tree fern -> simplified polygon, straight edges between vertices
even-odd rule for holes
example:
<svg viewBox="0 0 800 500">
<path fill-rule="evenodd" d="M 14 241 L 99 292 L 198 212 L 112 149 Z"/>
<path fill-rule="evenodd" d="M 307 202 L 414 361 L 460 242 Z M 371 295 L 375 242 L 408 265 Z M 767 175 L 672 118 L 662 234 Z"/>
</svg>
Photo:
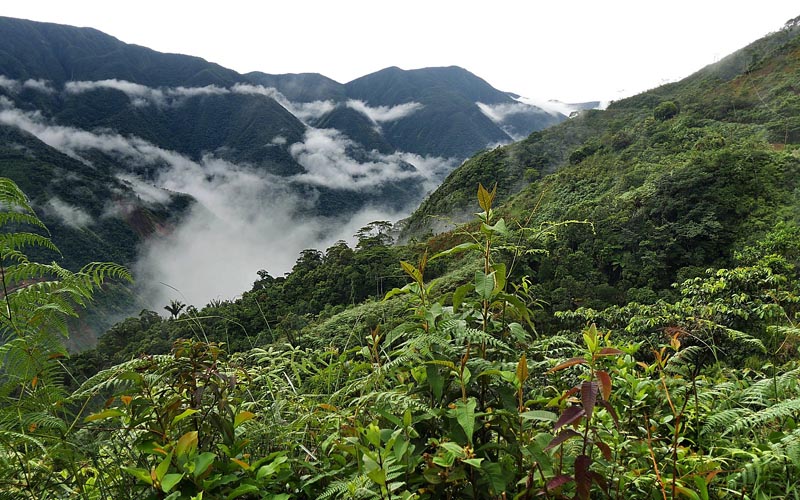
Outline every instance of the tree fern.
<svg viewBox="0 0 800 500">
<path fill-rule="evenodd" d="M 0 276 L 2 280 L 0 314 L 0 455 L 4 460 L 15 454 L 17 459 L 9 461 L 25 482 L 20 488 L 27 496 L 36 497 L 49 490 L 58 476 L 53 474 L 56 456 L 64 434 L 69 429 L 62 381 L 64 373 L 58 359 L 67 355 L 63 341 L 67 334 L 67 317 L 77 316 L 77 309 L 91 301 L 93 295 L 108 278 L 132 280 L 126 268 L 112 263 L 92 263 L 77 272 L 72 272 L 54 263 L 45 264 L 31 261 L 24 252 L 27 248 L 38 247 L 48 249 L 58 254 L 58 249 L 52 242 L 45 226 L 38 218 L 24 193 L 10 179 L 0 178 Z M 39 232 L 27 232 L 18 230 L 27 225 Z M 48 439 L 55 439 L 53 447 L 47 445 Z"/>
</svg>

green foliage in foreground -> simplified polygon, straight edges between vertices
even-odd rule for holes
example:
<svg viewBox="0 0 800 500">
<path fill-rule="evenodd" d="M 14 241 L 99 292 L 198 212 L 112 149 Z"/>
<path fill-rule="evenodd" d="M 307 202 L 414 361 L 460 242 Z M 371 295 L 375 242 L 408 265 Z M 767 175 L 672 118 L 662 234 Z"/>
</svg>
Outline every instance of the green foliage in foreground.
<svg viewBox="0 0 800 500">
<path fill-rule="evenodd" d="M 572 312 L 564 319 L 576 326 L 561 335 L 536 336 L 531 325 L 537 305 L 529 279 L 514 279 L 515 257 L 525 252 L 518 234 L 492 208 L 496 192 L 480 188 L 477 229 L 462 243 L 414 263 L 400 262 L 409 283 L 389 292 L 385 304 L 403 304 L 394 328 L 375 326 L 353 344 L 309 347 L 278 342 L 228 356 L 219 344 L 180 339 L 164 354 L 140 357 L 99 372 L 70 394 L 54 383 L 62 372 L 58 356 L 42 332 L 51 332 L 61 314 L 61 293 L 80 303 L 92 289 L 104 276 L 104 272 L 60 273 L 37 301 L 23 299 L 41 287 L 29 281 L 6 293 L 2 374 L 5 389 L 0 417 L 0 489 L 7 498 L 156 499 L 422 498 L 622 498 L 757 499 L 797 497 L 800 478 L 800 368 L 798 364 L 800 281 L 793 263 L 800 245 L 796 232 L 783 231 L 741 255 L 743 265 L 684 282 L 678 301 Z M 428 266 L 458 254 L 477 263 L 468 282 L 444 294 L 425 277 Z M 19 244 L 48 239 L 6 232 L 3 258 L 23 262 Z M 35 371 L 16 372 L 11 359 L 36 352 L 40 365 Z M 37 225 L 30 211 L 9 210 L 5 218 Z M 123 270 L 109 266 L 95 266 L 121 276 Z M 17 208 L 25 199 L 11 188 Z"/>
</svg>

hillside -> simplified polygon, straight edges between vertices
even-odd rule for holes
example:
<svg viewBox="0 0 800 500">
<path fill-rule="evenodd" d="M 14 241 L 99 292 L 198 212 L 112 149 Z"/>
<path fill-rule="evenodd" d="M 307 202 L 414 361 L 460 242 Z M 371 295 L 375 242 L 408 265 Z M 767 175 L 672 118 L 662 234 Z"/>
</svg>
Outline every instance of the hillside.
<svg viewBox="0 0 800 500">
<path fill-rule="evenodd" d="M 652 122 L 654 108 L 664 101 L 675 101 L 684 119 L 695 118 L 690 127 L 706 132 L 716 124 L 736 123 L 753 126 L 752 132 L 771 143 L 790 144 L 798 142 L 797 105 L 794 96 L 794 83 L 798 70 L 797 37 L 799 29 L 795 21 L 789 21 L 782 30 L 761 39 L 677 83 L 666 85 L 611 104 L 606 111 L 585 110 L 577 118 L 534 134 L 522 141 L 476 155 L 461 167 L 453 172 L 408 221 L 407 235 L 420 234 L 426 227 L 425 219 L 431 216 L 454 216 L 454 222 L 463 221 L 472 192 L 470 185 L 481 182 L 487 185 L 499 182 L 501 200 L 517 193 L 538 177 L 580 162 L 587 156 L 604 155 L 609 158 L 639 139 L 642 127 L 656 127 Z M 619 159 L 630 165 L 641 158 L 648 143 L 641 143 Z"/>
<path fill-rule="evenodd" d="M 261 499 L 533 499 L 760 499 L 798 497 L 800 476 L 800 160 L 798 80 L 800 75 L 800 17 L 779 31 L 682 81 L 615 103 L 604 111 L 592 110 L 514 144 L 483 151 L 455 170 L 405 227 L 418 241 L 396 246 L 392 224 L 377 220 L 358 229 L 354 246 L 339 240 L 324 250 L 302 249 L 289 273 L 275 278 L 266 268 L 236 300 L 213 300 L 201 308 L 173 299 L 166 306 L 169 318 L 147 310 L 114 325 L 94 348 L 69 357 L 63 347 L 66 319 L 109 287 L 131 279 L 126 270 L 112 263 L 93 264 L 77 273 L 27 258 L 52 244 L 27 198 L 14 183 L 0 176 L 0 218 L 4 308 L 0 318 L 0 490 L 10 498 Z M 49 168 L 63 164 L 62 181 L 91 198 L 95 186 L 81 174 L 92 169 L 122 192 L 136 180 L 111 175 L 108 154 L 75 159 L 12 127 L 2 127 L 7 168 L 31 168 L 42 184 Z M 451 216 L 471 211 L 467 224 L 434 236 L 427 234 L 434 211 Z M 380 189 L 413 189 L 417 166 L 399 160 L 396 182 Z M 226 240 L 244 239 L 264 229 L 254 217 L 225 234 Z M 158 256 L 177 268 L 191 257 L 189 249 L 174 245 Z M 191 171 L 198 163 L 155 150 L 139 149 Z M 335 132 L 303 132 L 322 146 L 344 141 Z M 133 187 L 165 202 L 179 199 L 141 182 Z M 325 203 L 353 203 L 333 188 L 303 194 L 332 197 Z M 233 163 L 215 163 L 210 176 L 240 175 Z M 348 143 L 341 149 L 366 162 L 375 155 Z M 235 185 L 237 198 L 247 198 L 252 176 Z M 391 113 L 374 101 L 361 112 Z M 220 267 L 240 257 L 231 252 L 216 261 Z M 203 233 L 203 247 L 213 246 L 213 234 Z"/>
<path fill-rule="evenodd" d="M 150 308 L 167 301 L 171 290 L 158 283 L 169 282 L 171 287 L 198 291 L 197 303 L 213 297 L 209 284 L 230 279 L 226 294 L 235 295 L 250 281 L 253 270 L 264 266 L 279 274 L 289 269 L 294 252 L 353 236 L 350 227 L 363 224 L 362 218 L 396 219 L 408 213 L 457 163 L 487 144 L 512 141 L 501 118 L 490 119 L 477 103 L 513 105 L 513 134 L 524 134 L 563 119 L 516 101 L 462 68 L 434 68 L 406 71 L 393 68 L 343 85 L 319 74 L 275 75 L 258 72 L 243 75 L 193 56 L 166 54 L 126 43 L 96 30 L 2 17 L 0 21 L 0 124 L 33 145 L 27 149 L 28 164 L 9 156 L 0 172 L 35 194 L 35 207 L 58 237 L 67 264 L 80 265 L 90 260 L 114 260 L 137 268 Z M 193 273 L 180 272 L 162 252 L 170 249 L 194 257 L 181 262 L 206 273 L 203 287 L 183 281 Z M 229 250 L 248 257 L 225 272 L 208 261 Z M 120 197 L 137 199 L 129 217 L 112 208 Z M 65 170 L 88 185 L 83 191 L 69 183 L 53 182 Z M 8 151 L 21 148 L 19 137 L 0 143 Z M 47 204 L 57 203 L 62 217 L 52 217 Z M 42 175 L 25 175 L 31 161 Z M 279 220 L 294 230 L 275 230 Z M 244 232 L 251 236 L 245 242 L 235 236 Z M 146 200 L 157 200 L 152 210 Z"/>
</svg>

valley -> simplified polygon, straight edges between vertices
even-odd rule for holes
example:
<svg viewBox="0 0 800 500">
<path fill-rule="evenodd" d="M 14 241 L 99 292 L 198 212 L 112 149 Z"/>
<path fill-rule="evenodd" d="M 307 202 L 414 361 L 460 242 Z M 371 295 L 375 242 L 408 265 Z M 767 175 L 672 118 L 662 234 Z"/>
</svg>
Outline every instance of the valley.
<svg viewBox="0 0 800 500">
<path fill-rule="evenodd" d="M 197 58 L 160 53 L 121 42 L 95 30 L 0 18 L 0 224 L 5 307 L 1 320 L 0 490 L 22 498 L 302 499 L 367 498 L 393 499 L 792 498 L 800 494 L 800 225 L 800 18 L 681 79 L 596 108 L 592 103 L 567 116 L 535 107 L 456 66 L 406 70 L 390 67 L 344 84 L 318 74 L 240 74 Z M 96 339 L 86 330 L 93 314 L 110 326 Z M 133 313 L 127 304 L 131 279 L 143 301 Z"/>
</svg>

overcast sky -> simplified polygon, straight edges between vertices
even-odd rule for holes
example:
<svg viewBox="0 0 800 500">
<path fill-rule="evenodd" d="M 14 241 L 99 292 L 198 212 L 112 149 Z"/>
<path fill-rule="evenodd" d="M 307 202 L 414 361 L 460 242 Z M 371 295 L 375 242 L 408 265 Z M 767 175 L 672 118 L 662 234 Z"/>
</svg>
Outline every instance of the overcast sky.
<svg viewBox="0 0 800 500">
<path fill-rule="evenodd" d="M 409 69 L 432 66 L 458 65 L 466 68 L 498 88 L 536 99 L 557 99 L 568 102 L 611 99 L 627 96 L 687 75 L 783 25 L 785 21 L 800 15 L 798 0 L 674 0 L 670 1 L 528 0 L 445 1 L 441 0 L 350 0 L 216 1 L 140 0 L 134 1 L 40 0 L 3 1 L 0 15 L 97 28 L 120 39 L 162 51 L 196 55 L 243 73 L 255 70 L 272 73 L 319 72 L 343 83 L 391 65 Z"/>
</svg>

